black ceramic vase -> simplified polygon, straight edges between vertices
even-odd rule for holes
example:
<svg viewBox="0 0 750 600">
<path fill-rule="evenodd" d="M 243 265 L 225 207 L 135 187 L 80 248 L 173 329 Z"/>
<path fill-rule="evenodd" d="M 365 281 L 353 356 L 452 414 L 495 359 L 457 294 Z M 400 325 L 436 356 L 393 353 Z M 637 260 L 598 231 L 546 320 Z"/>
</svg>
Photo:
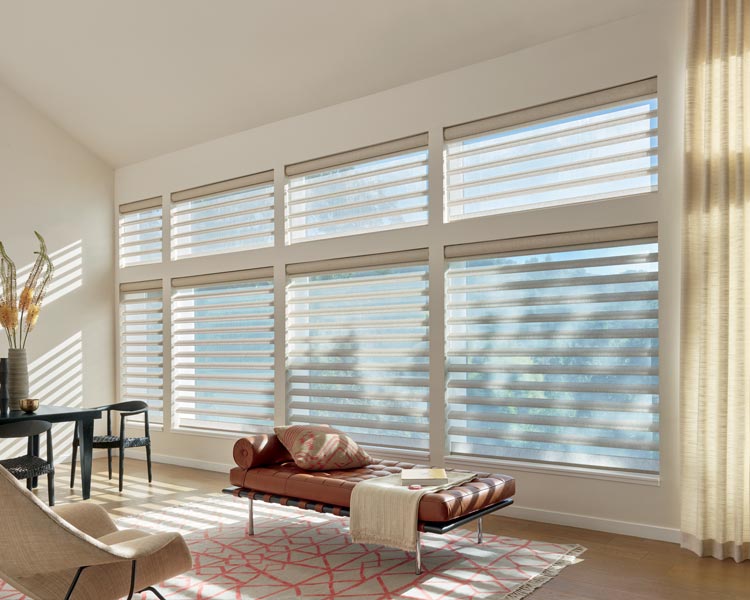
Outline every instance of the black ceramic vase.
<svg viewBox="0 0 750 600">
<path fill-rule="evenodd" d="M 9 415 L 9 405 L 8 382 L 8 358 L 0 358 L 0 418 L 7 418 Z"/>
</svg>

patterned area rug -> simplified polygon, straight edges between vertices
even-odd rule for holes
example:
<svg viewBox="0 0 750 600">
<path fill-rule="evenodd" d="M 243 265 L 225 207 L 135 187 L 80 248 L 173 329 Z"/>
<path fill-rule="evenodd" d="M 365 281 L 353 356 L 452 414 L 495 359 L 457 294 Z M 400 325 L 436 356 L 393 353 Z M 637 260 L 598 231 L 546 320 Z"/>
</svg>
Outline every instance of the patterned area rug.
<svg viewBox="0 0 750 600">
<path fill-rule="evenodd" d="M 423 535 L 423 574 L 415 576 L 413 555 L 398 550 L 349 543 L 347 539 L 348 519 L 255 502 L 255 537 L 246 536 L 247 501 L 224 496 L 205 496 L 197 502 L 119 520 L 120 527 L 155 531 L 176 530 L 185 534 L 194 557 L 194 570 L 159 587 L 167 598 L 178 600 L 313 599 L 318 600 L 345 599 L 368 600 L 399 598 L 452 600 L 487 599 L 520 600 L 551 579 L 565 567 L 578 561 L 577 557 L 586 549 L 580 546 L 562 545 L 485 535 L 483 545 L 477 545 L 473 531 L 461 530 L 443 536 L 427 534 Z M 19 600 L 25 597 L 0 582 L 0 600 Z"/>
</svg>

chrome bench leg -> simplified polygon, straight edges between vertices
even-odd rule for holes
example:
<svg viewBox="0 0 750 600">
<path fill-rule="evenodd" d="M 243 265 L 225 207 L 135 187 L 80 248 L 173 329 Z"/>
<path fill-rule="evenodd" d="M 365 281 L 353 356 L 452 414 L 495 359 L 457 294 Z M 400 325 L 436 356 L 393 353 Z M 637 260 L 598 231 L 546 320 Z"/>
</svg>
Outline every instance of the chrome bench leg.
<svg viewBox="0 0 750 600">
<path fill-rule="evenodd" d="M 417 536 L 415 556 L 415 574 L 420 575 L 422 571 L 421 543 L 421 532 L 417 531 Z"/>
<path fill-rule="evenodd" d="M 248 536 L 254 536 L 254 529 L 253 506 L 253 499 L 248 497 L 249 503 L 249 513 L 248 532 Z"/>
<path fill-rule="evenodd" d="M 477 544 L 482 544 L 483 542 L 483 520 L 480 516 L 477 520 Z"/>
</svg>

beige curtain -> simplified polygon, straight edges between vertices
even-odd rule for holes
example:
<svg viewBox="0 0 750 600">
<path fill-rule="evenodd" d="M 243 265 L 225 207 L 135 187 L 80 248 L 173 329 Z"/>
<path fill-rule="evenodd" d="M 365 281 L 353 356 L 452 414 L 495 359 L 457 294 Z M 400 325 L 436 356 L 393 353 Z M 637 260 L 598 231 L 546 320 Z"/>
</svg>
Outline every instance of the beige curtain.
<svg viewBox="0 0 750 600">
<path fill-rule="evenodd" d="M 682 516 L 683 546 L 701 555 L 740 560 L 750 559 L 750 372 L 750 253 L 750 62 L 750 0 L 694 0 L 690 19 L 686 127 L 687 178 L 685 207 L 681 392 L 682 446 Z"/>
</svg>

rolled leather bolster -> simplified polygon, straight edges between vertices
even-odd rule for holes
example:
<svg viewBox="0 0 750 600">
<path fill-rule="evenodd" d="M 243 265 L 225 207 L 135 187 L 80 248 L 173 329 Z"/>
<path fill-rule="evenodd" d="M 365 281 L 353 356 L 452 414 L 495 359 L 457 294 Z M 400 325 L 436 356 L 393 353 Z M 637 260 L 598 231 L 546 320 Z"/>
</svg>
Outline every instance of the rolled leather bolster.
<svg viewBox="0 0 750 600">
<path fill-rule="evenodd" d="M 233 457 L 236 463 L 240 468 L 248 469 L 260 466 L 278 464 L 292 460 L 291 456 L 275 434 L 264 434 L 239 439 L 235 444 L 233 450 Z"/>
</svg>

